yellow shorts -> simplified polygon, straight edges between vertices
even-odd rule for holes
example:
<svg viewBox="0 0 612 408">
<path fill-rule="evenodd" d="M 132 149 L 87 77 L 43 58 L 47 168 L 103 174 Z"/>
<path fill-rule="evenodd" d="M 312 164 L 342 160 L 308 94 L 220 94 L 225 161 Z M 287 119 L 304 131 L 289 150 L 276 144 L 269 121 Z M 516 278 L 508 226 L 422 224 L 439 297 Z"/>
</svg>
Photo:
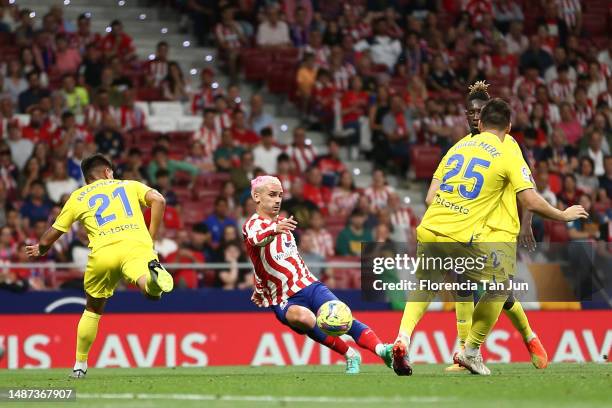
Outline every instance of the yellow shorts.
<svg viewBox="0 0 612 408">
<path fill-rule="evenodd" d="M 95 298 L 108 298 L 112 296 L 117 285 L 122 276 L 127 282 L 135 284 L 140 277 L 149 273 L 148 264 L 151 260 L 158 259 L 157 255 L 153 248 L 136 242 L 136 244 L 127 242 L 105 246 L 90 253 L 84 277 L 84 288 L 86 293 Z"/>
<path fill-rule="evenodd" d="M 514 276 L 516 265 L 516 242 L 506 242 L 494 241 L 492 234 L 487 234 L 487 242 L 474 242 L 470 244 L 460 243 L 446 236 L 441 235 L 422 227 L 417 227 L 417 254 L 426 256 L 446 259 L 453 258 L 455 272 L 463 274 L 462 278 L 477 281 L 483 280 L 499 282 L 506 282 L 510 276 Z M 450 270 L 438 270 L 434 268 L 426 271 L 419 269 L 416 276 L 421 279 L 441 279 Z M 474 260 L 475 268 L 458 267 L 457 261 L 468 259 Z"/>
</svg>

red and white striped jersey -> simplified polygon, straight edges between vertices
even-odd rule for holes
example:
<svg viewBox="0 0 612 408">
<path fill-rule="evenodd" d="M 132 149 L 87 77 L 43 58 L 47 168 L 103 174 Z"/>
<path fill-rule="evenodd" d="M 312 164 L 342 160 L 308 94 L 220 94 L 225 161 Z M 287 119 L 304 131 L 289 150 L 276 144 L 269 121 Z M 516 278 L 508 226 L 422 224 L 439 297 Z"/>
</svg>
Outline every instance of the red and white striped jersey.
<svg viewBox="0 0 612 408">
<path fill-rule="evenodd" d="M 603 102 L 610 108 L 612 108 L 612 92 L 606 91 L 607 92 L 602 92 L 598 97 L 598 102 Z"/>
<path fill-rule="evenodd" d="M 303 53 L 310 53 L 314 54 L 315 60 L 315 65 L 319 68 L 327 68 L 329 65 L 328 61 L 331 53 L 329 47 L 325 46 L 325 45 L 318 48 L 314 48 L 309 45 L 305 45 Z"/>
<path fill-rule="evenodd" d="M 317 152 L 314 146 L 307 145 L 302 147 L 292 145 L 288 147 L 286 152 L 292 160 L 295 168 L 295 173 L 304 173 L 310 165 L 317 157 Z"/>
<path fill-rule="evenodd" d="M 589 123 L 593 116 L 593 111 L 592 107 L 588 104 L 587 105 L 577 106 L 575 106 L 576 117 L 579 122 L 581 126 L 586 127 Z"/>
<path fill-rule="evenodd" d="M 85 115 L 85 123 L 87 127 L 91 129 L 95 129 L 102 125 L 103 113 L 109 113 L 117 121 L 119 117 L 118 109 L 112 106 L 102 109 L 94 105 L 89 105 L 85 110 L 84 117 Z"/>
<path fill-rule="evenodd" d="M 549 88 L 550 96 L 554 98 L 560 102 L 566 101 L 572 103 L 574 94 L 575 86 L 576 86 L 573 81 L 569 81 L 565 83 L 559 81 L 559 79 L 555 79 L 550 85 Z"/>
<path fill-rule="evenodd" d="M 201 128 L 193 133 L 192 138 L 193 141 L 202 143 L 204 148 L 205 154 L 207 156 L 212 156 L 214 152 L 221 143 L 221 138 L 219 133 L 216 128 L 212 129 L 202 126 Z"/>
<path fill-rule="evenodd" d="M 374 189 L 373 187 L 369 187 L 364 190 L 364 195 L 369 198 L 371 207 L 373 211 L 374 211 L 388 207 L 389 196 L 396 194 L 395 189 L 390 186 L 386 186 L 381 189 Z"/>
<path fill-rule="evenodd" d="M 341 92 L 347 90 L 349 87 L 349 82 L 351 77 L 356 74 L 356 71 L 352 64 L 346 63 L 338 69 L 332 72 L 334 83 L 335 89 Z"/>
<path fill-rule="evenodd" d="M 228 26 L 222 23 L 218 23 L 215 28 L 215 34 L 218 40 L 225 42 L 230 49 L 239 49 L 242 45 L 240 40 L 242 32 L 240 27 L 237 23 L 233 23 L 233 26 Z"/>
<path fill-rule="evenodd" d="M 313 234 L 313 240 L 314 252 L 324 257 L 333 256 L 335 255 L 334 240 L 331 234 L 325 229 L 320 229 L 319 231 L 311 230 Z"/>
<path fill-rule="evenodd" d="M 145 116 L 144 111 L 140 108 L 136 106 L 132 107 L 124 106 L 120 107 L 119 117 L 120 127 L 125 131 L 133 129 L 146 128 L 145 120 Z"/>
<path fill-rule="evenodd" d="M 167 77 L 168 73 L 168 62 L 166 61 L 154 59 L 148 62 L 147 67 L 147 72 L 149 76 L 153 79 L 153 85 L 156 87 L 160 86 L 163 80 Z"/>
<path fill-rule="evenodd" d="M 247 251 L 255 270 L 255 290 L 251 299 L 257 306 L 266 307 L 273 305 L 278 305 L 304 288 L 317 281 L 308 268 L 299 254 L 295 238 L 291 232 L 280 234 L 275 234 L 276 222 L 262 217 L 256 213 L 245 222 L 242 231 Z"/>
<path fill-rule="evenodd" d="M 557 0 L 556 2 L 560 18 L 563 19 L 569 28 L 572 28 L 576 26 L 578 13 L 581 13 L 581 7 L 580 0 Z"/>
</svg>

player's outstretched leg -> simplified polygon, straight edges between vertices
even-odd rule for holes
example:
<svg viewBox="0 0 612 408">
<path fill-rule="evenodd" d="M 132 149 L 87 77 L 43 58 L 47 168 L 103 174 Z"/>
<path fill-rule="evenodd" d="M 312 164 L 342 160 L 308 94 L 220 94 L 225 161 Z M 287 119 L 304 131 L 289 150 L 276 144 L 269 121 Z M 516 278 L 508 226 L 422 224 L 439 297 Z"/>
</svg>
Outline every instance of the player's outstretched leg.
<svg viewBox="0 0 612 408">
<path fill-rule="evenodd" d="M 283 309 L 275 305 L 274 310 L 279 320 L 301 334 L 305 334 L 310 338 L 319 343 L 324 345 L 345 357 L 346 361 L 346 374 L 357 374 L 360 372 L 361 356 L 340 337 L 330 336 L 325 333 L 317 326 L 315 314 L 309 309 L 304 306 L 293 304 Z"/>
<path fill-rule="evenodd" d="M 372 329 L 360 321 L 355 319 L 352 324 L 351 328 L 348 333 L 360 347 L 370 350 L 373 353 L 382 358 L 387 367 L 392 368 L 392 344 L 384 344 Z"/>
<path fill-rule="evenodd" d="M 503 308 L 504 312 L 521 335 L 530 355 L 532 363 L 537 369 L 543 369 L 547 367 L 548 363 L 548 357 L 546 351 L 539 339 L 530 327 L 528 319 L 520 303 L 515 299 L 513 295 L 510 295 Z"/>
<path fill-rule="evenodd" d="M 106 302 L 106 298 L 94 298 L 87 294 L 87 298 L 86 309 L 83 313 L 78 324 L 77 333 L 76 361 L 70 377 L 75 379 L 84 378 L 87 373 L 87 364 L 88 354 L 95 339 L 97 334 L 99 322 Z"/>
</svg>

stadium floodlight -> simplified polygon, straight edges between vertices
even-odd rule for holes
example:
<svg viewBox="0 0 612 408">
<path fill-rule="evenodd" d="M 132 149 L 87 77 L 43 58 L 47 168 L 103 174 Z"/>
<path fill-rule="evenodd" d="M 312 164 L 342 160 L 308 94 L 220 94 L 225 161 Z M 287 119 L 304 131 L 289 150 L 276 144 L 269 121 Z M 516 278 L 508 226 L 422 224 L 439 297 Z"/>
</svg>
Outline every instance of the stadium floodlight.
<svg viewBox="0 0 612 408">
<path fill-rule="evenodd" d="M 186 48 L 190 46 L 190 41 L 186 40 L 184 40 L 182 45 Z"/>
<path fill-rule="evenodd" d="M 161 34 L 167 34 L 168 32 L 168 28 L 166 27 L 162 27 L 160 31 L 161 31 Z"/>
<path fill-rule="evenodd" d="M 236 97 L 234 100 L 235 103 L 237 104 L 241 103 L 241 97 Z"/>
<path fill-rule="evenodd" d="M 215 89 L 219 88 L 219 83 L 217 82 L 213 82 L 211 85 L 212 88 Z"/>
<path fill-rule="evenodd" d="M 9 4 L 11 4 L 11 5 L 15 3 L 15 0 L 9 0 Z"/>
<path fill-rule="evenodd" d="M 355 168 L 353 169 L 353 173 L 355 176 L 359 176 L 361 172 L 359 168 Z"/>
<path fill-rule="evenodd" d="M 196 68 L 191 68 L 190 70 L 190 74 L 193 75 L 197 75 L 198 71 Z"/>
<path fill-rule="evenodd" d="M 139 20 L 145 20 L 147 17 L 147 15 L 143 13 L 139 15 Z"/>
<path fill-rule="evenodd" d="M 282 132 L 286 132 L 288 130 L 288 126 L 286 124 L 282 124 L 280 127 L 280 129 Z"/>
<path fill-rule="evenodd" d="M 109 33 L 111 32 L 112 28 L 109 26 L 108 25 L 105 29 L 106 32 Z"/>
<path fill-rule="evenodd" d="M 70 5 L 71 1 L 69 0 L 64 0 L 63 4 L 66 6 Z"/>
<path fill-rule="evenodd" d="M 35 18 L 36 14 L 36 13 L 35 11 L 31 11 L 29 15 L 31 19 L 32 18 Z"/>
<path fill-rule="evenodd" d="M 205 57 L 205 61 L 207 62 L 211 62 L 213 60 L 213 56 L 209 54 L 210 55 L 206 55 Z"/>
<path fill-rule="evenodd" d="M 404 203 L 406 204 L 410 204 L 411 202 L 411 200 L 409 196 L 405 196 L 407 197 L 404 197 Z"/>
<path fill-rule="evenodd" d="M 312 140 L 310 138 L 306 138 L 304 142 L 306 146 L 307 144 L 308 146 L 312 145 Z"/>
<path fill-rule="evenodd" d="M 149 54 L 148 59 L 150 60 L 154 60 L 155 58 L 155 54 Z"/>
<path fill-rule="evenodd" d="M 119 0 L 118 2 L 118 6 L 123 7 L 125 5 L 125 1 L 123 0 Z"/>
<path fill-rule="evenodd" d="M 92 13 L 88 11 L 88 12 L 83 13 L 85 14 L 85 15 L 88 19 L 92 17 Z"/>
</svg>

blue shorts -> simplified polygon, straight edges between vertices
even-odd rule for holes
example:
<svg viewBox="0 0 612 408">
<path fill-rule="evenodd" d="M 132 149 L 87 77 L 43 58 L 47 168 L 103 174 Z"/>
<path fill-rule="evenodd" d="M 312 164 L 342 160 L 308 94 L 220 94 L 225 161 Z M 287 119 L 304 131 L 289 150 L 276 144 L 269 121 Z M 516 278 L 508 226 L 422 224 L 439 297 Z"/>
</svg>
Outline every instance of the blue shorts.
<svg viewBox="0 0 612 408">
<path fill-rule="evenodd" d="M 286 318 L 287 309 L 292 305 L 296 305 L 304 307 L 312 311 L 315 315 L 320 307 L 325 303 L 332 300 L 339 300 L 325 285 L 320 282 L 315 282 L 287 299 L 279 305 L 273 305 L 272 308 L 278 320 L 285 325 L 290 326 Z M 304 334 L 304 333 L 294 328 L 291 328 L 300 334 Z"/>
</svg>

